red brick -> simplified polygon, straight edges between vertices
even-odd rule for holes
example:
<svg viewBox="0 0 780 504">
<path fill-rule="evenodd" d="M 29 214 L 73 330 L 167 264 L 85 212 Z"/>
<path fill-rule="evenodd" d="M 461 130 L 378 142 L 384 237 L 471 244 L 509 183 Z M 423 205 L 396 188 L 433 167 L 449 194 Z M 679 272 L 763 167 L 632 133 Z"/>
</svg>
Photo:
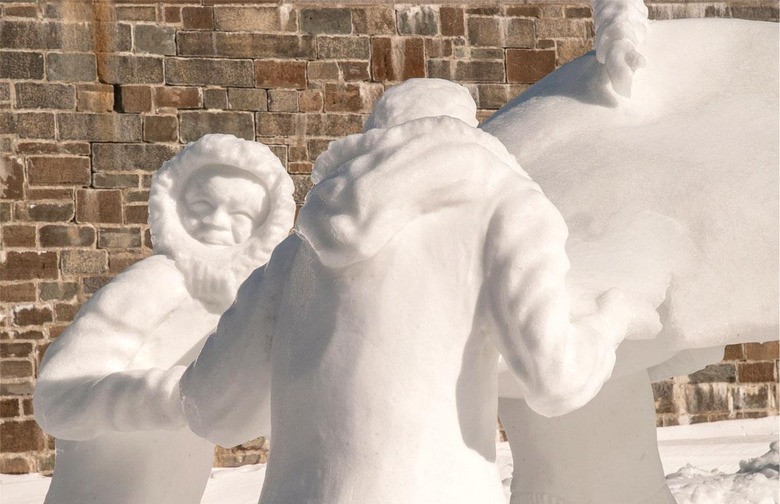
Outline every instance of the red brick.
<svg viewBox="0 0 780 504">
<path fill-rule="evenodd" d="M 89 162 L 88 158 L 78 157 L 29 157 L 29 181 L 31 185 L 73 185 L 88 186 L 91 181 Z"/>
<path fill-rule="evenodd" d="M 20 413 L 19 402 L 17 399 L 0 399 L 0 417 L 5 418 L 10 418 L 19 416 Z M 0 348 L 3 348 L 2 344 L 0 344 Z"/>
<path fill-rule="evenodd" d="M 417 77 L 425 77 L 424 42 L 422 38 L 414 38 L 402 39 L 382 37 L 374 37 L 372 41 L 371 68 L 373 81 L 384 82 L 401 81 Z"/>
<path fill-rule="evenodd" d="M 573 7 L 565 7 L 565 18 L 588 18 L 592 17 L 592 12 L 590 7 L 580 6 L 582 7 L 571 6 Z"/>
<path fill-rule="evenodd" d="M 440 12 L 441 34 L 444 36 L 465 36 L 464 12 L 462 8 L 441 7 Z"/>
<path fill-rule="evenodd" d="M 323 105 L 323 96 L 321 91 L 317 90 L 306 90 L 301 92 L 299 99 L 299 107 L 302 112 L 318 112 L 322 111 Z"/>
<path fill-rule="evenodd" d="M 55 305 L 54 310 L 55 315 L 58 322 L 68 322 L 72 321 L 75 317 L 81 306 L 71 304 L 63 303 L 59 303 Z"/>
<path fill-rule="evenodd" d="M 40 188 L 34 187 L 28 189 L 28 200 L 74 200 L 74 188 Z"/>
<path fill-rule="evenodd" d="M 780 342 L 776 341 L 770 341 L 763 343 L 746 343 L 744 346 L 747 360 L 754 360 L 758 361 L 765 360 L 774 360 L 780 358 Z"/>
<path fill-rule="evenodd" d="M 22 421 L 7 421 L 0 424 L 0 445 L 2 445 L 4 453 L 16 453 L 40 450 L 45 447 L 45 439 L 41 431 L 34 420 L 26 420 Z"/>
<path fill-rule="evenodd" d="M 148 216 L 149 214 L 147 205 L 131 205 L 129 206 L 125 206 L 124 211 L 124 220 L 126 224 L 148 224 Z"/>
<path fill-rule="evenodd" d="M 36 299 L 35 285 L 32 283 L 23 283 L 5 284 L 0 289 L 0 302 L 18 303 L 25 302 L 34 302 Z"/>
<path fill-rule="evenodd" d="M 122 223 L 122 210 L 121 191 L 117 190 L 101 190 L 85 189 L 77 191 L 76 218 L 77 222 L 82 223 Z"/>
<path fill-rule="evenodd" d="M 47 306 L 39 307 L 34 306 L 30 307 L 17 308 L 13 310 L 13 324 L 19 327 L 34 326 L 42 325 L 53 321 L 53 314 L 51 309 Z"/>
<path fill-rule="evenodd" d="M 87 226 L 59 225 L 44 225 L 39 230 L 39 236 L 41 247 L 84 247 L 94 245 L 96 234 L 94 228 Z"/>
<path fill-rule="evenodd" d="M 742 383 L 756 383 L 773 382 L 776 380 L 775 373 L 775 362 L 744 362 L 739 364 L 738 370 L 739 382 Z"/>
<path fill-rule="evenodd" d="M 181 10 L 181 20 L 185 29 L 192 30 L 213 30 L 213 12 L 212 8 L 204 7 L 183 7 Z"/>
<path fill-rule="evenodd" d="M 7 358 L 11 358 L 15 357 L 20 358 L 24 358 L 30 356 L 33 352 L 33 343 L 27 342 L 9 341 L 11 342 L 4 342 L 0 343 L 0 357 Z"/>
<path fill-rule="evenodd" d="M 53 252 L 14 252 L 10 251 L 5 253 L 5 257 L 0 259 L 0 280 L 10 280 L 55 279 L 58 277 L 58 269 L 57 254 Z"/>
<path fill-rule="evenodd" d="M 36 243 L 35 238 L 35 227 L 27 225 L 7 225 L 2 227 L 2 243 L 4 247 L 25 247 L 34 248 Z"/>
<path fill-rule="evenodd" d="M 98 113 L 105 112 L 112 112 L 114 103 L 114 90 L 112 86 L 103 84 L 89 84 L 87 85 L 82 85 L 77 88 L 77 111 L 84 112 L 94 112 Z"/>
<path fill-rule="evenodd" d="M 120 97 L 121 111 L 125 113 L 135 113 L 148 112 L 152 110 L 152 99 L 151 88 L 148 86 L 120 86 Z"/>
<path fill-rule="evenodd" d="M 506 66 L 507 78 L 509 82 L 526 83 L 532 83 L 536 82 L 554 70 L 556 61 L 556 54 L 554 50 L 544 50 L 540 51 L 519 49 L 507 49 Z"/>
<path fill-rule="evenodd" d="M 284 61 L 260 60 L 255 62 L 255 74 L 258 87 L 274 87 L 306 89 L 306 63 L 299 61 Z"/>
<path fill-rule="evenodd" d="M 729 361 L 740 360 L 744 360 L 745 356 L 743 346 L 743 344 L 736 344 L 732 345 L 728 345 L 725 347 L 723 360 Z"/>
</svg>

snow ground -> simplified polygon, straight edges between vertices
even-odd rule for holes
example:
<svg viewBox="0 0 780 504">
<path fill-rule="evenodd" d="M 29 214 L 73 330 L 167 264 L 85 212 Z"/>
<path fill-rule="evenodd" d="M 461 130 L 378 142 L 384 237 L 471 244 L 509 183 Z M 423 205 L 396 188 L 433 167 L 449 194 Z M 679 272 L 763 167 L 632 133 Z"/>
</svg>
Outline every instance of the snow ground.
<svg viewBox="0 0 780 504">
<path fill-rule="evenodd" d="M 778 441 L 780 434 L 780 416 L 759 419 L 727 421 L 685 426 L 658 428 L 658 445 L 668 483 L 679 504 L 776 504 L 780 502 L 780 489 L 777 469 L 778 459 L 776 450 L 765 457 L 771 443 Z M 265 472 L 265 466 L 261 464 L 236 468 L 213 470 L 201 504 L 253 504 L 257 502 Z M 0 475 L 0 501 L 4 504 L 41 504 L 51 480 L 38 474 L 25 475 Z M 497 459 L 502 477 L 508 478 L 511 474 L 511 456 L 508 443 L 499 443 L 497 453 Z M 760 468 L 745 466 L 740 473 L 740 461 L 760 458 L 762 463 Z"/>
</svg>

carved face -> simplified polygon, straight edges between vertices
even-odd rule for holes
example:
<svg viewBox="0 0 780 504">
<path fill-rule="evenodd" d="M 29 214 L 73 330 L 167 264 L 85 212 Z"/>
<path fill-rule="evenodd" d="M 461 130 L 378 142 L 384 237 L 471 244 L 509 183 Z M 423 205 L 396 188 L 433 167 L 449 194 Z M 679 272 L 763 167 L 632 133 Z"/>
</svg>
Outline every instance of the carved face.
<svg viewBox="0 0 780 504">
<path fill-rule="evenodd" d="M 268 209 L 267 192 L 263 185 L 252 177 L 231 167 L 217 166 L 202 169 L 192 176 L 185 187 L 179 205 L 182 224 L 189 234 L 202 243 L 214 246 L 229 246 L 241 243 L 250 238 L 254 229 L 261 224 L 267 216 Z"/>
</svg>

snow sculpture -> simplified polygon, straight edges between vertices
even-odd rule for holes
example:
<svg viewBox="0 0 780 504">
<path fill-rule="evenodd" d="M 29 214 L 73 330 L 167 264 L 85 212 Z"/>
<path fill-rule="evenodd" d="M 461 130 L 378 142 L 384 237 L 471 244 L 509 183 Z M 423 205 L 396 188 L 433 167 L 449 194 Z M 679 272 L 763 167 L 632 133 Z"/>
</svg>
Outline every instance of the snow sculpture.
<svg viewBox="0 0 780 504">
<path fill-rule="evenodd" d="M 535 85 L 489 119 L 482 128 L 501 139 L 564 215 L 571 235 L 566 249 L 573 266 L 566 284 L 574 299 L 574 314 L 590 309 L 589 297 L 604 286 L 621 287 L 630 306 L 657 305 L 660 325 L 649 323 L 632 331 L 619 349 L 614 375 L 594 401 L 573 414 L 550 420 L 539 417 L 518 399 L 523 394 L 506 374 L 500 379 L 504 387 L 500 408 L 516 460 L 512 503 L 553 502 L 651 504 L 674 502 L 665 487 L 655 440 L 655 418 L 649 382 L 691 372 L 720 359 L 726 343 L 777 339 L 778 329 L 778 32 L 776 24 L 735 20 L 682 20 L 650 23 L 642 49 L 648 65 L 633 76 L 632 99 L 622 99 L 609 88 L 611 74 L 592 53 L 566 65 Z M 657 274 L 666 267 L 672 268 L 672 276 Z"/>
<path fill-rule="evenodd" d="M 193 504 L 199 502 L 212 466 L 214 445 L 189 431 L 179 403 L 178 381 L 186 366 L 194 359 L 224 310 L 234 298 L 236 287 L 252 270 L 267 260 L 273 247 L 289 234 L 295 209 L 292 183 L 278 159 L 266 146 L 227 135 L 207 135 L 183 149 L 154 175 L 150 198 L 150 223 L 155 254 L 123 271 L 84 305 L 73 322 L 45 353 L 34 396 L 36 419 L 44 430 L 58 438 L 55 474 L 45 503 L 56 504 L 95 502 L 118 504 L 155 503 Z"/>
<path fill-rule="evenodd" d="M 222 445 L 232 445 L 273 430 L 272 447 L 260 503 L 347 502 L 505 503 L 505 498 L 495 461 L 496 372 L 499 350 L 520 382 L 529 405 L 544 414 L 560 414 L 581 406 L 595 394 L 612 369 L 614 352 L 627 324 L 621 295 L 613 290 L 601 296 L 593 313 L 571 322 L 563 282 L 568 263 L 563 250 L 567 231 L 559 214 L 497 139 L 475 128 L 474 103 L 462 87 L 439 80 L 413 80 L 388 91 L 378 103 L 368 131 L 333 142 L 316 163 L 313 178 L 317 182 L 300 212 L 295 235 L 281 243 L 266 266 L 255 271 L 240 288 L 234 305 L 221 318 L 217 330 L 182 377 L 181 390 L 185 413 L 193 431 Z M 420 117 L 417 98 L 426 86 L 439 87 L 441 108 L 424 112 L 438 117 Z"/>
</svg>

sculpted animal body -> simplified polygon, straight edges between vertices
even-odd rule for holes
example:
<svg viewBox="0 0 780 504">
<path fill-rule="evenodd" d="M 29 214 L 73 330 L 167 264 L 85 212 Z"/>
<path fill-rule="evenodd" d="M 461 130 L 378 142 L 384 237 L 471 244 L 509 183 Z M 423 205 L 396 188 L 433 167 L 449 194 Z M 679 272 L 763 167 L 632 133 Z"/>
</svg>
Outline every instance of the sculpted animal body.
<svg viewBox="0 0 780 504">
<path fill-rule="evenodd" d="M 291 182 L 275 156 L 264 146 L 225 135 L 208 135 L 186 148 L 155 175 L 150 202 L 151 224 L 156 254 L 124 270 L 84 305 L 74 321 L 45 354 L 34 397 L 36 419 L 43 429 L 56 437 L 57 457 L 54 476 L 46 501 L 52 504 L 79 504 L 90 502 L 121 504 L 154 503 L 194 504 L 200 501 L 212 465 L 214 445 L 189 431 L 180 406 L 178 381 L 186 366 L 194 359 L 242 280 L 270 255 L 270 250 L 289 232 L 294 210 Z"/>
<path fill-rule="evenodd" d="M 375 129 L 334 142 L 318 160 L 314 171 L 315 185 L 300 213 L 296 233 L 276 248 L 268 265 L 254 272 L 240 289 L 235 304 L 222 316 L 217 330 L 181 379 L 184 409 L 193 431 L 223 445 L 232 445 L 270 431 L 272 447 L 260 503 L 267 504 L 314 502 L 323 504 L 420 502 L 456 504 L 503 503 L 505 499 L 495 461 L 496 372 L 500 352 L 518 378 L 532 407 L 546 415 L 565 413 L 586 403 L 608 377 L 626 324 L 618 293 L 604 295 L 596 312 L 571 323 L 562 281 L 568 264 L 562 250 L 567 232 L 558 213 L 497 140 L 473 127 L 475 106 L 464 88 L 441 81 L 410 81 L 386 92 L 376 110 L 406 106 L 409 114 L 374 116 L 369 123 Z M 416 98 L 429 85 L 442 86 L 447 98 L 466 106 L 441 109 L 438 117 L 420 117 Z"/>
</svg>

